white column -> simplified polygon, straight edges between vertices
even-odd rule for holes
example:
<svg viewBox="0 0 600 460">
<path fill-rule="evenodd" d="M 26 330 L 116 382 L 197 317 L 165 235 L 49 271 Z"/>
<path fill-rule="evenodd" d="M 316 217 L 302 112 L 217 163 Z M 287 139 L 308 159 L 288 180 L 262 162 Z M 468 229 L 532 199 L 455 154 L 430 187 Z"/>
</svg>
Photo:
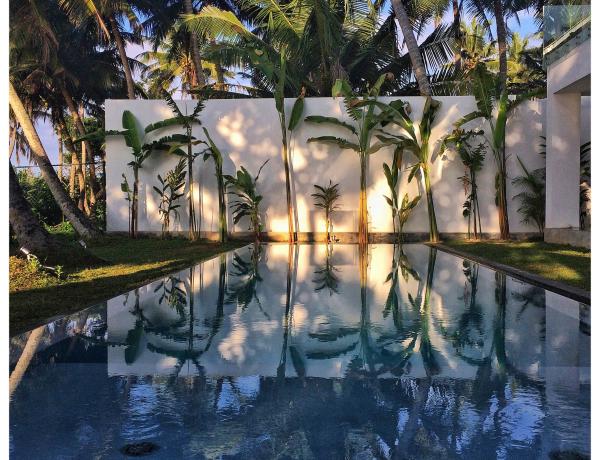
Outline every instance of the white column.
<svg viewBox="0 0 600 460">
<path fill-rule="evenodd" d="M 569 93 L 553 94 L 549 93 L 547 105 L 546 174 L 546 228 L 579 228 L 579 192 L 580 170 L 579 150 L 580 146 L 580 131 L 581 97 L 580 93 Z"/>
</svg>

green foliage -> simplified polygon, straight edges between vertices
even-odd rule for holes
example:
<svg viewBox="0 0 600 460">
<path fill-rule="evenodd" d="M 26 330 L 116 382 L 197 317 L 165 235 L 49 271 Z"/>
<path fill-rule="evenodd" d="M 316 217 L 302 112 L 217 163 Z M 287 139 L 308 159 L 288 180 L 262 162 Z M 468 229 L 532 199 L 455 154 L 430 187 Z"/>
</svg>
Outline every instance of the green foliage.
<svg viewBox="0 0 600 460">
<path fill-rule="evenodd" d="M 333 143 L 343 149 L 351 149 L 359 155 L 360 161 L 359 227 L 358 231 L 360 243 L 368 243 L 368 225 L 366 193 L 367 183 L 366 173 L 368 156 L 376 152 L 386 144 L 378 143 L 372 146 L 371 141 L 375 130 L 383 120 L 381 113 L 375 113 L 375 109 L 378 104 L 377 99 L 383 83 L 394 76 L 390 74 L 382 74 L 370 90 L 361 96 L 355 94 L 347 81 L 338 79 L 331 90 L 334 97 L 340 96 L 344 97 L 344 104 L 348 115 L 355 122 L 356 127 L 334 117 L 312 116 L 305 117 L 306 122 L 321 124 L 328 124 L 348 130 L 352 140 L 330 136 L 310 137 L 306 142 Z"/>
<path fill-rule="evenodd" d="M 442 103 L 427 96 L 423 109 L 421 120 L 419 124 L 419 138 L 416 132 L 414 123 L 410 117 L 411 108 L 409 104 L 400 100 L 393 101 L 388 104 L 378 103 L 382 111 L 383 126 L 394 125 L 402 130 L 401 134 L 394 134 L 380 128 L 377 137 L 383 145 L 395 145 L 397 150 L 407 151 L 411 153 L 415 160 L 408 177 L 409 183 L 418 174 L 420 174 L 426 195 L 428 212 L 430 241 L 435 242 L 439 239 L 432 189 L 431 191 L 429 172 L 430 152 L 429 143 L 433 122 Z"/>
<path fill-rule="evenodd" d="M 225 199 L 225 187 L 223 175 L 223 157 L 220 150 L 211 138 L 207 129 L 203 128 L 208 144 L 208 148 L 204 151 L 203 158 L 205 162 L 211 157 L 215 166 L 215 176 L 217 181 L 218 191 L 219 213 L 219 227 L 220 241 L 223 242 L 227 240 L 228 236 L 227 221 Z"/>
<path fill-rule="evenodd" d="M 521 214 L 523 223 L 528 224 L 535 224 L 540 234 L 543 236 L 545 220 L 545 169 L 541 168 L 531 171 L 526 168 L 521 159 L 517 155 L 517 160 L 521 169 L 523 174 L 514 178 L 512 181 L 513 185 L 519 186 L 523 190 L 512 198 L 520 201 L 520 205 L 517 211 Z"/>
<path fill-rule="evenodd" d="M 17 177 L 23 193 L 33 212 L 40 221 L 45 224 L 51 226 L 57 225 L 61 222 L 63 217 L 61 211 L 44 179 L 40 176 L 36 176 L 26 169 L 20 169 L 17 173 Z"/>
<path fill-rule="evenodd" d="M 400 238 L 402 240 L 404 235 L 403 230 L 404 226 L 408 220 L 413 210 L 418 204 L 420 202 L 421 196 L 419 195 L 410 200 L 408 193 L 405 193 L 398 214 L 398 226 Z"/>
<path fill-rule="evenodd" d="M 340 199 L 339 184 L 337 183 L 333 185 L 331 179 L 328 185 L 321 186 L 314 183 L 314 188 L 317 190 L 311 195 L 314 199 L 314 203 L 315 207 L 325 210 L 326 222 L 327 241 L 330 242 L 333 231 L 333 225 L 331 217 L 332 213 L 339 209 L 337 202 Z"/>
<path fill-rule="evenodd" d="M 401 203 L 399 203 L 397 188 L 399 183 L 400 169 L 402 163 L 403 153 L 402 147 L 396 147 L 394 151 L 394 156 L 391 165 L 384 163 L 383 168 L 389 190 L 390 190 L 390 196 L 383 196 L 391 209 L 394 233 L 397 233 L 397 237 L 399 241 L 403 241 L 403 228 L 410 216 L 413 210 L 419 202 L 421 197 L 420 195 L 411 200 L 407 194 L 405 194 Z"/>
<path fill-rule="evenodd" d="M 158 173 L 157 177 L 161 187 L 152 186 L 154 190 L 160 198 L 159 211 L 162 224 L 162 234 L 163 236 L 169 232 L 171 217 L 172 214 L 177 220 L 179 216 L 178 208 L 181 206 L 175 202 L 185 195 L 181 191 L 185 185 L 186 167 L 186 161 L 183 157 L 178 163 L 175 168 L 167 172 L 164 178 Z"/>
<path fill-rule="evenodd" d="M 453 145 L 458 153 L 458 156 L 465 168 L 465 173 L 457 179 L 463 184 L 466 196 L 466 200 L 463 204 L 463 216 L 468 218 L 468 234 L 471 239 L 471 229 L 472 227 L 475 239 L 481 237 L 481 224 L 479 203 L 477 194 L 478 188 L 476 178 L 477 174 L 483 167 L 486 151 L 486 146 L 482 142 L 475 147 L 471 146 L 471 141 L 476 138 L 483 135 L 483 130 L 472 130 L 466 131 L 460 128 L 455 128 L 452 132 L 443 138 L 440 150 L 440 156 L 448 146 Z"/>
<path fill-rule="evenodd" d="M 233 215 L 234 224 L 237 224 L 242 218 L 247 217 L 249 220 L 249 227 L 254 233 L 256 240 L 260 241 L 260 234 L 262 230 L 262 222 L 260 214 L 260 206 L 263 196 L 257 193 L 257 183 L 261 172 L 263 168 L 269 160 L 266 160 L 259 169 L 257 175 L 253 178 L 250 174 L 247 169 L 241 166 L 235 176 L 228 175 L 224 175 L 226 185 L 229 189 L 228 193 L 234 197 L 234 201 L 230 205 Z"/>
</svg>

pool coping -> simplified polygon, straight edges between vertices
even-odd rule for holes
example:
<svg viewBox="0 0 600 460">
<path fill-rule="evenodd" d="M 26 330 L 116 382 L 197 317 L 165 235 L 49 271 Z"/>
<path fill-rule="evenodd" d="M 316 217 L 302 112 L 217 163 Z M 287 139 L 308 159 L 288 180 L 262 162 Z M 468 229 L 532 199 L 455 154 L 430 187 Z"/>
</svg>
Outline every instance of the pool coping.
<svg viewBox="0 0 600 460">
<path fill-rule="evenodd" d="M 586 304 L 591 305 L 591 293 L 583 289 L 569 285 L 565 283 L 549 279 L 511 266 L 500 263 L 447 246 L 442 243 L 438 243 L 424 242 L 425 245 L 436 248 L 445 252 L 470 260 L 498 271 L 503 272 L 513 277 L 534 285 Z"/>
</svg>

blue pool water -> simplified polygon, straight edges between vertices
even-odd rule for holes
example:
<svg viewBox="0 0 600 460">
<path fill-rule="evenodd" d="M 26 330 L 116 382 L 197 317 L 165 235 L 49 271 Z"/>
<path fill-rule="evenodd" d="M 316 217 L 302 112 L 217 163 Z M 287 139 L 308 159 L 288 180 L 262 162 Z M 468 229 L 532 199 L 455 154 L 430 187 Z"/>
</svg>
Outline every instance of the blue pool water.
<svg viewBox="0 0 600 460">
<path fill-rule="evenodd" d="M 121 458 L 140 449 L 148 458 L 323 459 L 437 459 L 588 458 L 590 448 L 590 307 L 424 245 L 370 245 L 368 254 L 361 254 L 355 245 L 300 245 L 272 244 L 244 247 L 11 339 L 10 452 L 14 459 Z"/>
</svg>

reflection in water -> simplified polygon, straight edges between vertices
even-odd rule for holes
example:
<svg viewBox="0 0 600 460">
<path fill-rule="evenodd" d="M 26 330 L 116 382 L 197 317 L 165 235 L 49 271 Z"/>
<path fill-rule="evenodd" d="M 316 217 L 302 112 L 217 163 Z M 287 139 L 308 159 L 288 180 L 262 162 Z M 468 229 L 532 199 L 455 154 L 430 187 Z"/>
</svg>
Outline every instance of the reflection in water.
<svg viewBox="0 0 600 460">
<path fill-rule="evenodd" d="M 125 444 L 149 441 L 160 447 L 151 458 L 432 458 L 543 458 L 563 452 L 589 453 L 589 307 L 517 281 L 479 265 L 421 245 L 336 246 L 275 244 L 245 247 L 108 301 L 106 305 L 88 310 L 11 340 L 11 453 L 14 458 L 113 458 Z"/>
</svg>

